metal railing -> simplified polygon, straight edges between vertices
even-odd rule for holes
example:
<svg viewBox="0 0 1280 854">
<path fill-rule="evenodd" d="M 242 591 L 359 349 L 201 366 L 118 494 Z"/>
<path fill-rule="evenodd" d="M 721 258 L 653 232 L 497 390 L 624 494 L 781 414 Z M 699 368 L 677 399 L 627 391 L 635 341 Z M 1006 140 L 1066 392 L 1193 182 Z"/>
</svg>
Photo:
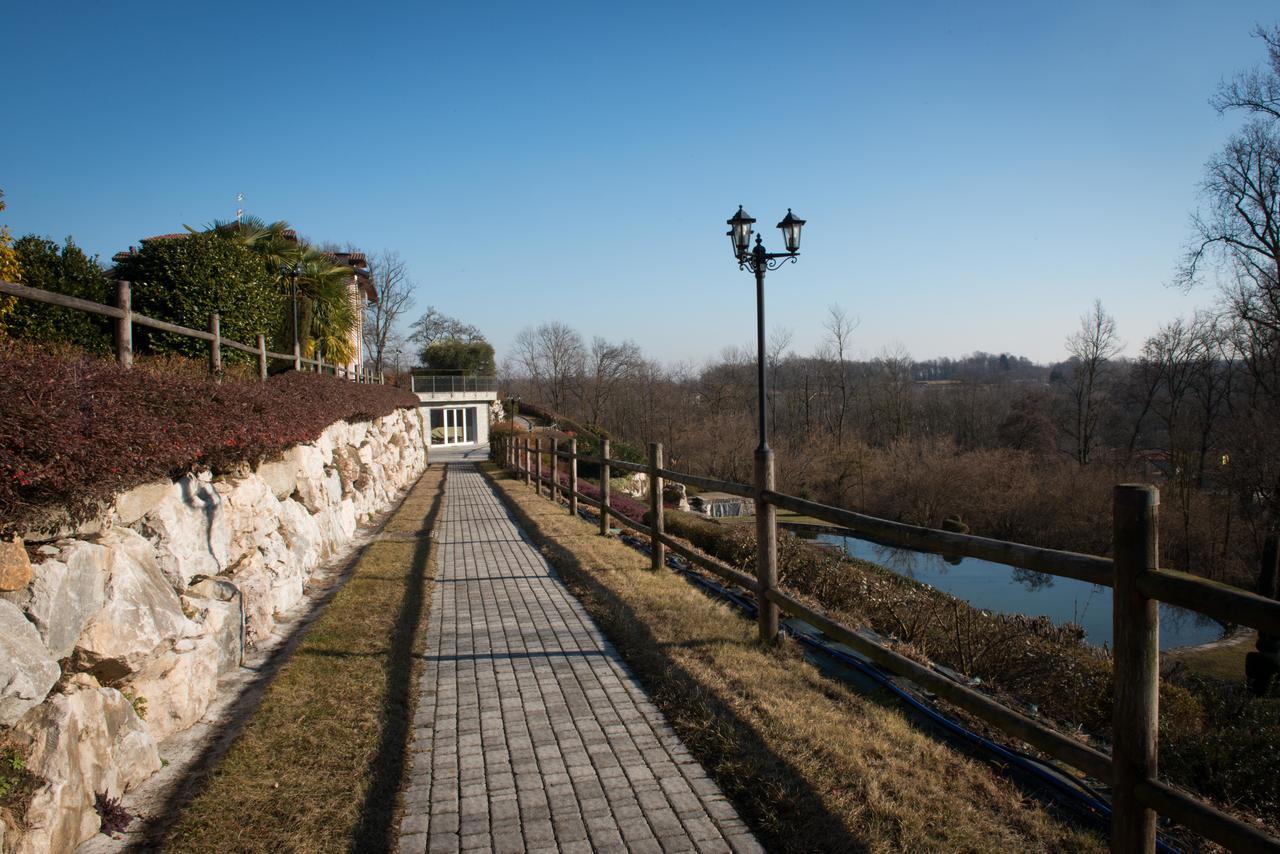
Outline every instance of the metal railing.
<svg viewBox="0 0 1280 854">
<path fill-rule="evenodd" d="M 599 456 L 579 455 L 576 440 L 509 435 L 495 437 L 493 457 L 540 493 L 545 485 L 551 498 L 564 497 L 575 516 L 580 502 L 600 510 L 600 534 L 609 533 L 609 518 L 649 539 L 652 569 L 664 566 L 666 549 L 754 594 L 761 609 L 772 606 L 813 626 L 827 636 L 850 647 L 883 668 L 920 686 L 1007 734 L 1092 777 L 1110 784 L 1112 796 L 1111 850 L 1115 852 L 1152 852 L 1155 847 L 1155 820 L 1158 812 L 1232 851 L 1279 851 L 1280 839 L 1158 779 L 1156 775 L 1159 641 L 1158 602 L 1164 602 L 1273 635 L 1280 634 L 1280 602 L 1250 592 L 1159 566 L 1157 540 L 1159 493 L 1153 485 L 1117 485 L 1113 499 L 1113 558 L 1098 557 L 907 525 L 809 501 L 764 488 L 684 474 L 664 468 L 661 444 L 651 443 L 647 466 L 609 458 L 609 440 L 602 440 Z M 1112 750 L 1109 754 L 1027 716 L 854 630 L 767 581 L 778 577 L 775 570 L 752 576 L 666 535 L 662 497 L 664 479 L 753 499 L 758 516 L 766 505 L 787 509 L 886 543 L 951 557 L 972 557 L 1103 585 L 1113 589 L 1113 692 Z M 650 526 L 630 519 L 609 506 L 611 468 L 648 475 Z M 578 460 L 600 466 L 600 499 L 594 499 L 578 491 Z M 567 485 L 559 483 L 558 468 L 561 460 L 567 464 Z M 763 551 L 776 560 L 776 545 Z"/>
<path fill-rule="evenodd" d="M 323 358 L 311 359 L 302 357 L 296 344 L 292 354 L 267 351 L 265 334 L 258 334 L 255 347 L 222 337 L 220 329 L 220 314 L 211 312 L 207 331 L 185 327 L 136 313 L 132 310 L 130 281 L 117 280 L 117 306 L 109 306 L 62 294 L 0 280 L 0 293 L 60 307 L 115 319 L 115 346 L 117 362 L 124 368 L 131 368 L 133 363 L 133 326 L 141 326 L 209 342 L 209 371 L 216 376 L 222 375 L 222 348 L 230 348 L 257 356 L 259 378 L 266 381 L 268 360 L 292 362 L 294 370 L 301 370 L 306 366 L 319 373 L 331 373 L 335 376 L 364 384 L 385 384 L 385 375 L 375 374 L 358 367 L 354 369 L 325 362 Z"/>
<path fill-rule="evenodd" d="M 496 392 L 498 387 L 497 377 L 470 375 L 412 375 L 411 380 L 413 393 L 438 394 L 480 392 Z"/>
</svg>

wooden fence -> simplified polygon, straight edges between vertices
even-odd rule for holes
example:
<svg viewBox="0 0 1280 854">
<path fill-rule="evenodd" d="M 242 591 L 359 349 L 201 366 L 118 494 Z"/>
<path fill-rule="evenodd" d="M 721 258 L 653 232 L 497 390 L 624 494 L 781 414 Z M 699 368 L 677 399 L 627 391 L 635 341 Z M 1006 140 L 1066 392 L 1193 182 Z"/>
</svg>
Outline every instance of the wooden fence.
<svg viewBox="0 0 1280 854">
<path fill-rule="evenodd" d="M 65 295 L 0 280 L 0 293 L 60 307 L 113 318 L 115 322 L 115 345 L 117 361 L 123 368 L 131 368 L 133 361 L 133 329 L 135 325 L 208 341 L 210 372 L 219 377 L 222 372 L 222 348 L 227 347 L 257 356 L 259 380 L 267 379 L 269 359 L 292 362 L 294 370 L 301 370 L 306 366 L 319 373 L 330 371 L 336 376 L 366 384 L 385 384 L 385 375 L 369 373 L 362 368 L 351 370 L 344 366 L 325 363 L 323 357 L 316 359 L 302 358 L 297 342 L 291 355 L 267 350 L 265 334 L 257 334 L 256 347 L 222 337 L 220 330 L 220 317 L 218 313 L 211 313 L 208 331 L 192 329 L 136 313 L 131 308 L 131 282 L 117 280 L 117 306 L 109 306 Z"/>
<path fill-rule="evenodd" d="M 1196 576 L 1158 567 L 1158 490 L 1151 485 L 1118 484 L 1113 495 L 1113 558 L 1097 557 L 908 525 L 836 508 L 776 492 L 758 470 L 756 487 L 681 473 L 664 468 L 661 444 L 651 444 L 647 466 L 609 458 L 609 441 L 602 440 L 599 457 L 579 456 L 576 440 L 510 435 L 496 438 L 495 457 L 540 492 L 545 484 L 552 499 L 563 493 L 575 515 L 580 501 L 599 510 L 600 533 L 608 535 L 611 516 L 621 525 L 651 539 L 652 568 L 662 567 L 666 549 L 736 585 L 756 593 L 763 642 L 773 642 L 779 610 L 806 622 L 889 671 L 907 679 L 1004 732 L 1094 778 L 1109 783 L 1112 795 L 1111 849 L 1115 852 L 1150 852 L 1155 850 L 1157 813 L 1235 851 L 1280 851 L 1280 840 L 1160 781 L 1156 774 L 1159 640 L 1158 602 L 1164 602 L 1270 634 L 1280 634 L 1280 602 Z M 753 499 L 759 519 L 767 508 L 783 508 L 821 520 L 882 543 L 954 557 L 973 557 L 1113 588 L 1113 733 L 1111 755 L 1063 734 L 862 635 L 776 586 L 776 522 L 768 522 L 763 553 L 771 564 L 752 576 L 687 546 L 664 533 L 662 493 L 664 479 Z M 619 514 L 609 507 L 609 478 L 614 470 L 646 473 L 650 481 L 650 527 Z M 594 500 L 578 490 L 577 461 L 582 458 L 600 466 L 600 500 Z M 568 488 L 559 485 L 556 475 L 560 459 L 568 463 Z M 544 455 L 550 460 L 551 472 L 543 472 Z"/>
</svg>

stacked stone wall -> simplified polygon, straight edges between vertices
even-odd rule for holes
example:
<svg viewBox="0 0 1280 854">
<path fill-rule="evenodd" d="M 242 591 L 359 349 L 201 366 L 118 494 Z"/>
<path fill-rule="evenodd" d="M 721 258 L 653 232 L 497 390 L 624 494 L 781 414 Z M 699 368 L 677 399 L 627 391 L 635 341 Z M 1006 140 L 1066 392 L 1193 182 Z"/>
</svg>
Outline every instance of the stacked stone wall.
<svg viewBox="0 0 1280 854">
<path fill-rule="evenodd" d="M 0 852 L 67 852 L 99 831 L 96 796 L 117 797 L 161 768 L 159 742 L 197 723 L 218 694 L 219 677 L 240 666 L 243 653 L 272 634 L 276 617 L 301 602 L 312 572 L 351 542 L 359 526 L 387 507 L 426 467 L 426 436 L 419 410 L 399 410 L 375 421 L 331 424 L 316 442 L 291 448 L 280 458 L 223 478 L 197 472 L 176 481 L 146 484 L 121 495 L 93 521 L 55 541 L 0 544 L 0 742 L 26 757 L 27 769 L 40 780 L 19 825 L 12 816 L 0 816 Z"/>
</svg>

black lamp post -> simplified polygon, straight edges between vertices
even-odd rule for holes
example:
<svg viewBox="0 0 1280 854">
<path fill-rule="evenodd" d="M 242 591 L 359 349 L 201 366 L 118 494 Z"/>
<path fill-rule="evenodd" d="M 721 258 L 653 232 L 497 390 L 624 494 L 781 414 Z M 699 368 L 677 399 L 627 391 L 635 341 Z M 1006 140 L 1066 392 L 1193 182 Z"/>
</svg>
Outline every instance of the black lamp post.
<svg viewBox="0 0 1280 854">
<path fill-rule="evenodd" d="M 751 244 L 752 226 L 756 221 L 741 207 L 727 223 L 731 227 L 728 233 L 740 270 L 750 270 L 756 278 L 757 321 L 758 446 L 755 452 L 755 493 L 758 553 L 757 574 L 758 587 L 757 594 L 759 631 L 762 640 L 771 641 L 778 633 L 779 616 L 777 606 L 766 597 L 766 592 L 776 586 L 776 557 L 777 553 L 776 512 L 774 505 L 765 500 L 765 493 L 773 491 L 775 485 L 773 454 L 767 440 L 765 358 L 765 332 L 764 281 L 766 272 L 777 269 L 789 260 L 793 263 L 798 259 L 801 230 L 805 221 L 794 216 L 790 209 L 777 227 L 782 231 L 786 253 L 769 253 L 765 249 L 758 234 L 753 248 Z"/>
<path fill-rule="evenodd" d="M 282 265 L 281 272 L 283 276 L 288 276 L 290 280 L 290 289 L 292 305 L 293 337 L 293 343 L 295 358 L 295 364 L 300 352 L 299 325 L 297 294 L 297 282 L 302 267 L 298 264 Z"/>
</svg>

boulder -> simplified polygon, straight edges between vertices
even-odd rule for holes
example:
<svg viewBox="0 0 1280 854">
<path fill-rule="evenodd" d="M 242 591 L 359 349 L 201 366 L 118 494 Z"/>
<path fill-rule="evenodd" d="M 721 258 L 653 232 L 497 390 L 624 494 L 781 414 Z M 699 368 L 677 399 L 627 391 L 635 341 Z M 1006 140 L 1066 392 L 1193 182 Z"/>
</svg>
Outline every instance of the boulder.
<svg viewBox="0 0 1280 854">
<path fill-rule="evenodd" d="M 216 696 L 219 671 L 218 640 L 209 634 L 194 638 L 184 638 L 133 675 L 121 687 L 127 695 L 145 700 L 145 725 L 157 743 L 172 734 L 186 729 L 197 723 Z"/>
<path fill-rule="evenodd" d="M 92 617 L 77 641 L 74 654 L 75 667 L 79 670 L 90 670 L 103 681 L 110 682 L 138 671 L 168 646 L 169 642 L 184 635 L 187 622 L 176 594 L 159 568 L 148 541 L 130 529 L 114 528 L 99 540 L 111 553 L 103 607 Z"/>
<path fill-rule="evenodd" d="M 308 445 L 300 445 L 290 450 L 296 464 L 296 495 L 309 512 L 315 513 L 327 506 L 329 498 L 329 493 L 323 459 L 316 447 Z"/>
<path fill-rule="evenodd" d="M 243 477 L 218 484 L 217 489 L 223 497 L 223 508 L 227 515 L 231 536 L 228 552 L 228 565 L 236 562 L 251 550 L 263 548 L 269 538 L 276 533 L 279 523 L 279 503 L 266 481 L 255 474 L 251 473 Z"/>
<path fill-rule="evenodd" d="M 279 500 L 285 500 L 295 491 L 298 466 L 296 462 L 287 454 L 280 459 L 261 463 L 256 470 L 256 474 L 266 483 L 274 496 Z"/>
<path fill-rule="evenodd" d="M 162 767 L 156 743 L 138 717 L 128 699 L 115 689 L 102 687 L 88 674 L 75 674 L 62 689 L 24 717 L 12 730 L 26 752 L 28 769 L 44 781 L 33 795 L 25 813 L 26 828 L 4 849 L 18 854 L 71 851 L 98 832 L 101 823 L 94 807 L 97 793 L 117 798 Z"/>
<path fill-rule="evenodd" d="M 253 647 L 270 635 L 274 627 L 275 600 L 273 588 L 273 576 L 264 565 L 261 555 L 255 552 L 243 558 L 232 570 L 228 580 L 241 592 L 244 612 L 246 646 Z"/>
<path fill-rule="evenodd" d="M 230 563 L 229 554 L 231 530 L 222 497 L 209 481 L 207 472 L 204 477 L 189 474 L 176 482 L 174 491 L 149 511 L 137 524 L 138 529 L 153 543 L 161 570 L 175 591 L 183 591 L 195 575 L 217 575 Z"/>
<path fill-rule="evenodd" d="M 315 519 L 301 504 L 292 500 L 284 500 L 280 506 L 280 521 L 279 532 L 294 562 L 304 574 L 309 573 L 320 561 L 323 550 L 322 536 Z M 268 550 L 263 556 L 269 560 L 272 554 Z"/>
<path fill-rule="evenodd" d="M 19 606 L 36 628 L 44 644 L 55 659 L 62 659 L 71 654 L 76 642 L 91 617 L 101 609 L 105 600 L 105 586 L 109 570 L 110 551 L 101 545 L 80 540 L 60 541 L 57 548 L 42 547 L 41 555 L 53 554 L 35 566 L 33 583 L 18 594 L 10 594 L 7 598 Z"/>
<path fill-rule="evenodd" d="M 178 487 L 173 481 L 165 480 L 141 485 L 118 496 L 114 505 L 114 524 L 127 527 L 138 521 L 163 501 L 176 494 Z"/>
<path fill-rule="evenodd" d="M 0 599 L 0 727 L 12 725 L 31 709 L 42 702 L 61 674 L 59 666 L 46 649 L 35 627 L 13 603 Z"/>
<path fill-rule="evenodd" d="M 240 591 L 235 585 L 224 579 L 204 579 L 192 585 L 187 596 L 182 597 L 184 610 L 191 615 L 191 620 L 200 627 L 201 633 L 213 638 L 216 643 L 217 669 L 219 675 L 236 669 L 243 659 L 243 647 L 244 618 Z"/>
<path fill-rule="evenodd" d="M 29 559 L 23 541 L 16 536 L 11 542 L 0 541 L 0 591 L 16 591 L 24 587 L 31 581 L 33 577 Z"/>
</svg>

